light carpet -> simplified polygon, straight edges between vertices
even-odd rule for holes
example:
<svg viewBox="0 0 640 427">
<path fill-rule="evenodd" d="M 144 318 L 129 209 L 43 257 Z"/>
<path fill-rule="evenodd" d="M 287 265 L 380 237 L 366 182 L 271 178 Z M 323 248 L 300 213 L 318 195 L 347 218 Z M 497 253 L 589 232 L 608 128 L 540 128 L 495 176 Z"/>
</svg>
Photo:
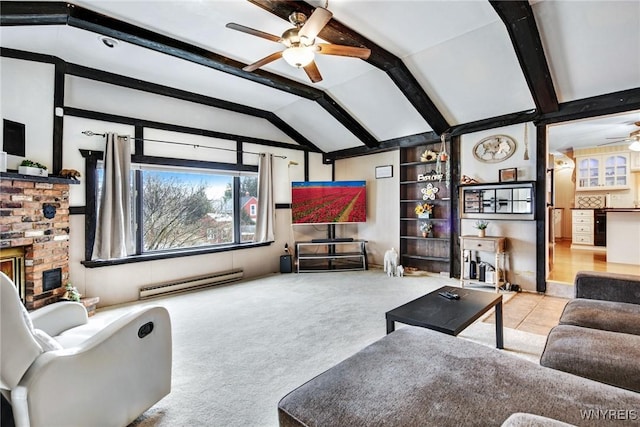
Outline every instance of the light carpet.
<svg viewBox="0 0 640 427">
<path fill-rule="evenodd" d="M 379 269 L 360 272 L 281 274 L 138 303 L 144 305 L 155 304 L 165 306 L 171 315 L 173 334 L 173 359 L 172 392 L 132 423 L 131 427 L 172 426 L 277 426 L 277 402 L 288 392 L 384 336 L 386 332 L 385 312 L 445 285 L 459 286 L 459 281 L 435 275 L 414 275 L 401 278 L 387 276 Z M 537 362 L 545 338 L 505 328 L 505 351 Z M 495 326 L 478 321 L 463 332 L 460 337 L 495 347 Z M 99 310 L 95 317 L 110 317 L 129 308 L 131 304 Z"/>
</svg>

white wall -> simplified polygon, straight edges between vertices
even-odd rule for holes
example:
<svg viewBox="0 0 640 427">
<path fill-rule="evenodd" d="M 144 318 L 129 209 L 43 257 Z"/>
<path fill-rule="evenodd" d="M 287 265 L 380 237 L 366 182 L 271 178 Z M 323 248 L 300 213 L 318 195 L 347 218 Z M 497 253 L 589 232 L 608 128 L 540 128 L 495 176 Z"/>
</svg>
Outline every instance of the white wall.
<svg viewBox="0 0 640 427">
<path fill-rule="evenodd" d="M 84 215 L 72 215 L 70 238 L 70 279 L 85 296 L 101 296 L 101 306 L 136 300 L 140 286 L 169 281 L 210 272 L 242 267 L 247 278 L 279 271 L 279 258 L 286 244 L 292 246 L 295 241 L 316 237 L 326 237 L 327 226 L 292 226 L 290 209 L 276 209 L 276 242 L 269 246 L 244 250 L 88 269 L 81 264 L 84 258 Z M 334 167 L 336 180 L 367 180 L 367 223 L 335 226 L 337 236 L 354 237 L 368 240 L 369 263 L 381 265 L 384 252 L 391 247 L 399 248 L 399 150 L 337 161 L 334 166 L 323 164 L 321 154 L 309 153 L 309 180 L 331 180 Z M 25 122 L 27 126 L 27 157 L 50 165 L 52 158 L 53 112 L 53 66 L 24 61 L 2 58 L 2 115 L 8 119 Z M 217 130 L 216 109 L 154 95 L 150 95 L 76 78 L 68 78 L 66 90 L 69 105 L 101 112 L 146 118 L 161 122 Z M 462 136 L 462 173 L 485 182 L 498 181 L 498 169 L 517 166 L 520 171 L 519 180 L 531 180 L 535 175 L 535 135 L 530 125 L 529 148 L 531 160 L 523 161 L 522 126 L 512 126 L 505 128 Z M 488 233 L 509 236 L 510 266 L 509 281 L 535 291 L 535 222 L 492 221 Z M 63 139 L 63 167 L 77 169 L 84 173 L 84 161 L 78 149 L 103 150 L 102 138 L 82 136 L 83 129 L 98 132 L 112 131 L 132 135 L 132 126 L 65 116 Z M 304 152 L 246 144 L 246 151 L 265 151 L 288 157 L 275 160 L 275 203 L 291 203 L 290 182 L 305 180 Z M 480 164 L 472 157 L 471 148 L 479 139 L 501 132 L 513 136 L 519 143 L 515 155 L 506 161 L 495 165 Z M 263 120 L 224 112 L 224 129 L 235 129 L 241 134 L 243 129 L 251 129 L 252 136 L 289 141 L 288 137 Z M 183 151 L 171 146 L 147 148 L 156 155 L 167 155 L 210 160 L 227 159 L 229 154 L 209 150 Z M 148 132 L 164 140 L 176 138 L 223 147 L 226 141 L 189 136 L 162 131 Z M 70 199 L 72 207 L 85 206 L 84 184 L 72 186 Z M 393 165 L 393 178 L 375 179 L 375 166 Z M 468 221 L 462 221 L 462 233 L 469 234 L 475 232 Z M 255 155 L 246 154 L 244 162 L 254 164 Z M 16 168 L 19 159 L 10 159 L 9 168 Z"/>
<path fill-rule="evenodd" d="M 154 94 L 72 76 L 67 76 L 65 80 L 65 106 L 69 106 L 94 111 L 102 112 L 172 124 L 236 134 L 251 137 L 269 139 L 289 143 L 296 143 L 292 139 L 271 124 L 267 120 L 248 115 Z"/>
<path fill-rule="evenodd" d="M 1 57 L 0 62 L 1 75 L 0 96 L 0 114 L 2 118 L 25 124 L 25 133 L 26 147 L 25 158 L 43 164 L 51 170 L 53 158 L 52 142 L 53 138 L 54 98 L 54 65 L 37 63 L 9 58 Z M 24 158 L 16 156 L 7 155 L 7 169 L 17 169 L 19 164 Z M 3 146 L 3 132 L 0 131 L 0 146 Z"/>
<path fill-rule="evenodd" d="M 70 221 L 70 280 L 84 296 L 101 296 L 100 307 L 136 300 L 139 287 L 234 268 L 243 268 L 245 277 L 255 277 L 279 271 L 279 256 L 284 253 L 285 242 L 292 246 L 294 240 L 290 209 L 276 209 L 275 243 L 265 247 L 96 268 L 86 268 L 80 263 L 84 260 L 85 236 L 85 215 L 72 215 Z M 264 120 L 156 95 L 152 95 L 77 78 L 66 78 L 66 107 L 86 108 L 94 111 L 148 119 L 164 123 L 175 124 L 218 131 L 227 131 L 262 138 L 291 142 L 290 138 Z M 2 58 L 2 104 L 2 117 L 26 124 L 26 156 L 49 166 L 52 162 L 54 65 Z M 65 115 L 63 137 L 63 167 L 77 169 L 85 176 L 84 161 L 78 149 L 104 150 L 104 139 L 100 137 L 88 137 L 80 133 L 85 130 L 133 135 L 134 131 L 132 126 Z M 276 203 L 291 203 L 290 182 L 294 180 L 304 180 L 304 155 L 302 151 L 245 144 L 245 150 L 256 152 L 262 151 L 284 156 L 288 159 L 275 158 L 274 171 L 274 195 Z M 147 154 L 235 163 L 235 154 L 225 151 L 147 144 Z M 145 137 L 180 141 L 211 146 L 235 148 L 235 142 L 149 129 Z M 322 164 L 322 154 L 309 154 L 310 179 L 331 180 L 331 166 Z M 81 207 L 85 205 L 84 176 L 80 184 L 70 186 L 70 207 Z M 9 156 L 8 168 L 15 169 L 22 158 Z M 243 161 L 247 164 L 257 164 L 257 155 L 246 154 Z"/>
<path fill-rule="evenodd" d="M 399 150 L 341 160 L 336 162 L 336 180 L 367 180 L 367 223 L 344 227 L 355 227 L 354 231 L 360 239 L 368 240 L 367 248 L 369 264 L 382 265 L 385 251 L 392 247 L 399 251 L 400 221 L 400 212 L 399 201 L 400 197 L 399 170 Z M 393 165 L 393 177 L 377 179 L 375 177 L 375 166 Z"/>
<path fill-rule="evenodd" d="M 575 204 L 575 182 L 573 181 L 574 167 L 566 167 L 562 168 L 556 168 L 554 172 L 555 198 L 555 208 L 562 208 L 562 224 L 561 237 L 564 239 L 572 239 L 572 217 L 571 210 Z"/>
<path fill-rule="evenodd" d="M 529 160 L 525 160 L 524 124 L 503 127 L 461 136 L 461 175 L 467 175 L 483 183 L 495 183 L 499 181 L 499 170 L 507 168 L 518 168 L 518 181 L 530 181 L 535 180 L 536 172 L 536 162 L 535 158 L 536 146 L 535 127 L 529 122 L 528 127 L 528 146 Z M 536 221 L 504 220 L 490 219 L 486 235 L 508 237 L 507 249 L 509 252 L 507 268 L 507 278 L 510 283 L 519 285 L 525 290 L 536 291 Z M 484 138 L 499 134 L 511 136 L 517 144 L 515 153 L 509 158 L 499 163 L 484 163 L 477 160 L 473 155 L 472 150 L 475 144 Z M 474 235 L 478 231 L 473 227 L 475 220 L 469 219 L 461 219 L 461 235 Z M 491 254 L 481 254 L 485 260 L 491 259 Z"/>
</svg>

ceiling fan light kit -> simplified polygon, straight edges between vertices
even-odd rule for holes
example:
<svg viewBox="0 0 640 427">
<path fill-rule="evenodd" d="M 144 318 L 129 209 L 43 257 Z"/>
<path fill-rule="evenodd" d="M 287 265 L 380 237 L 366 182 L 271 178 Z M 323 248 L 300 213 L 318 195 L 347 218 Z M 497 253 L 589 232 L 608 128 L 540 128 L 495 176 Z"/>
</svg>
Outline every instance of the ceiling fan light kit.
<svg viewBox="0 0 640 427">
<path fill-rule="evenodd" d="M 371 52 L 368 48 L 323 43 L 315 44 L 315 38 L 334 15 L 327 8 L 317 7 L 308 19 L 304 13 L 293 11 L 289 16 L 289 20 L 295 27 L 285 30 L 281 37 L 235 23 L 228 23 L 226 27 L 285 45 L 286 50 L 275 52 L 270 55 L 244 67 L 244 71 L 251 72 L 278 59 L 282 58 L 290 65 L 297 68 L 303 68 L 309 79 L 314 83 L 321 81 L 322 77 L 315 63 L 315 53 L 328 55 L 354 57 L 367 60 Z"/>
<path fill-rule="evenodd" d="M 640 151 L 640 140 L 637 139 L 629 145 L 628 149 L 632 151 Z"/>
<path fill-rule="evenodd" d="M 306 46 L 296 46 L 287 48 L 283 51 L 282 55 L 285 61 L 292 66 L 297 68 L 301 68 L 306 66 L 314 60 L 315 55 L 311 48 Z"/>
</svg>

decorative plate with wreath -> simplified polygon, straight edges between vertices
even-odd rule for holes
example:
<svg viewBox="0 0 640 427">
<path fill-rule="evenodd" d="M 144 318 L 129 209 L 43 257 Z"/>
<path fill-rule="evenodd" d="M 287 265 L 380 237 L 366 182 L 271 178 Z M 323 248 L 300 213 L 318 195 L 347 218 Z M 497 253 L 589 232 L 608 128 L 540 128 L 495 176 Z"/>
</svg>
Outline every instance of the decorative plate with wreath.
<svg viewBox="0 0 640 427">
<path fill-rule="evenodd" d="M 480 140 L 473 148 L 473 154 L 476 159 L 482 162 L 489 163 L 495 163 L 503 161 L 507 159 L 513 155 L 516 149 L 516 142 L 512 137 L 505 135 L 494 135 Z"/>
</svg>

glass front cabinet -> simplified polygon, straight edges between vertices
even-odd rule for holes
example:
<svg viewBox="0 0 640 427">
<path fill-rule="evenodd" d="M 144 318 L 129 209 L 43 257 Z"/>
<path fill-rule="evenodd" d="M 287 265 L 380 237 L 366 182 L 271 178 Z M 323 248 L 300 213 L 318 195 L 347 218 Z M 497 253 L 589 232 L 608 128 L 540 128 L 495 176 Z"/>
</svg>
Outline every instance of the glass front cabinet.
<svg viewBox="0 0 640 427">
<path fill-rule="evenodd" d="M 576 190 L 581 191 L 628 189 L 630 174 L 629 153 L 609 153 L 605 154 L 582 156 L 576 156 Z"/>
</svg>

